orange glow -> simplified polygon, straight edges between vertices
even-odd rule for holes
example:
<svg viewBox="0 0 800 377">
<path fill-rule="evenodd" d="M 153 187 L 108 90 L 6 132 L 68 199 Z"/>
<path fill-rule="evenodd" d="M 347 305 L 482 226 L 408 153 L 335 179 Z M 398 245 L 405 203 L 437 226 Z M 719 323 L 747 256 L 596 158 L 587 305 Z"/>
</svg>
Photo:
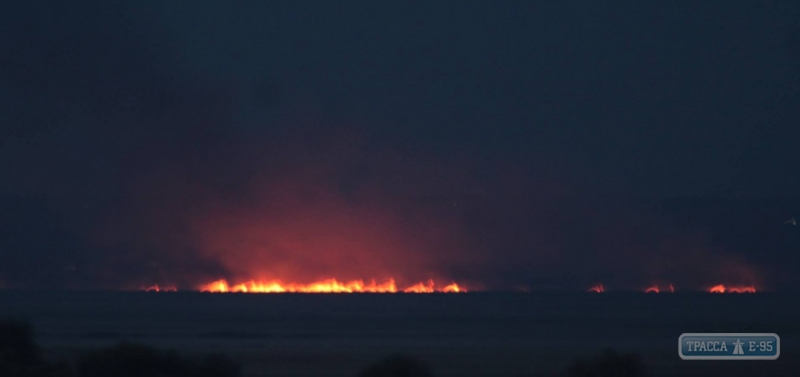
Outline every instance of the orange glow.
<svg viewBox="0 0 800 377">
<path fill-rule="evenodd" d="M 747 286 L 734 286 L 726 287 L 723 283 L 709 288 L 708 292 L 713 293 L 756 293 L 756 289 L 753 285 Z"/>
<path fill-rule="evenodd" d="M 653 286 L 647 287 L 644 291 L 647 293 L 656 293 L 667 292 L 674 293 L 675 291 L 673 284 L 670 284 L 665 287 L 662 287 L 656 284 L 652 285 Z"/>
<path fill-rule="evenodd" d="M 441 291 L 447 293 L 453 293 L 466 292 L 466 290 L 462 288 L 455 283 L 451 283 L 451 284 L 444 287 Z"/>
<path fill-rule="evenodd" d="M 381 283 L 377 283 L 373 280 L 366 284 L 363 280 L 357 280 L 346 282 L 339 281 L 335 279 L 327 279 L 308 284 L 284 283 L 278 280 L 268 281 L 259 281 L 251 280 L 247 282 L 231 285 L 226 280 L 222 279 L 198 287 L 200 292 L 225 293 L 231 292 L 252 293 L 395 293 L 399 292 L 412 293 L 423 293 L 444 292 L 448 293 L 463 292 L 468 291 L 455 283 L 440 288 L 436 288 L 433 280 L 429 280 L 426 284 L 422 282 L 404 289 L 398 289 L 394 279 L 389 279 Z"/>
<path fill-rule="evenodd" d="M 140 289 L 149 292 L 176 292 L 177 290 L 178 289 L 174 286 L 169 286 L 161 287 L 157 284 L 144 288 Z"/>
<path fill-rule="evenodd" d="M 592 287 L 588 290 L 588 292 L 601 293 L 605 292 L 604 286 L 601 284 L 599 284 Z"/>
<path fill-rule="evenodd" d="M 404 289 L 403 292 L 408 293 L 429 293 L 434 292 L 434 284 L 433 280 L 429 280 L 426 284 L 422 282 L 410 287 Z"/>
</svg>

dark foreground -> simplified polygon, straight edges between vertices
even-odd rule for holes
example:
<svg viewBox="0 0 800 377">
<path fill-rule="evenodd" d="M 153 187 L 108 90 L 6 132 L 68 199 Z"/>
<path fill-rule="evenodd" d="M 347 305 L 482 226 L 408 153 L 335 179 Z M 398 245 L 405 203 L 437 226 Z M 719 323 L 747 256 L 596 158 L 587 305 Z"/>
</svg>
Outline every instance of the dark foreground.
<svg viewBox="0 0 800 377">
<path fill-rule="evenodd" d="M 223 354 L 239 365 L 243 376 L 357 376 L 374 363 L 396 354 L 409 355 L 428 367 L 433 376 L 564 376 L 579 358 L 590 359 L 608 350 L 637 355 L 651 376 L 797 376 L 800 371 L 800 324 L 796 320 L 800 307 L 799 296 L 791 294 L 752 294 L 730 295 L 692 294 L 599 294 L 491 293 L 408 295 L 217 294 L 118 292 L 34 292 L 0 291 L 0 316 L 27 319 L 36 331 L 36 338 L 47 360 L 65 360 L 71 364 L 90 351 L 130 341 L 163 350 L 172 349 L 185 356 L 214 353 Z M 683 332 L 775 332 L 781 337 L 781 357 L 775 361 L 682 361 L 677 355 L 677 339 Z"/>
</svg>

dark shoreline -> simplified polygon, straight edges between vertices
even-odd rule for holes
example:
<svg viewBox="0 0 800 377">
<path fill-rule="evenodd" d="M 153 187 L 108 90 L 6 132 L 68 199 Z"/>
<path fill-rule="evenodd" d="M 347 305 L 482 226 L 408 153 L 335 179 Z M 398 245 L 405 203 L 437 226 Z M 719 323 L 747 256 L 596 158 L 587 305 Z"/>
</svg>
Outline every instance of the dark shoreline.
<svg viewBox="0 0 800 377">
<path fill-rule="evenodd" d="M 795 376 L 800 367 L 800 325 L 795 318 L 800 301 L 795 293 L 717 294 L 686 292 L 659 294 L 632 292 L 587 293 L 479 292 L 452 294 L 215 294 L 192 292 L 140 292 L 0 291 L 0 317 L 27 318 L 35 327 L 38 341 L 48 356 L 72 358 L 88 350 L 110 347 L 123 342 L 141 343 L 161 350 L 173 349 L 183 355 L 223 352 L 242 365 L 245 377 L 284 375 L 325 376 L 353 376 L 366 366 L 392 354 L 413 355 L 430 364 L 435 376 L 558 376 L 578 358 L 592 358 L 607 349 L 639 355 L 654 376 Z M 781 359 L 771 362 L 719 362 L 681 361 L 676 353 L 677 338 L 684 332 L 776 332 L 782 339 Z"/>
</svg>

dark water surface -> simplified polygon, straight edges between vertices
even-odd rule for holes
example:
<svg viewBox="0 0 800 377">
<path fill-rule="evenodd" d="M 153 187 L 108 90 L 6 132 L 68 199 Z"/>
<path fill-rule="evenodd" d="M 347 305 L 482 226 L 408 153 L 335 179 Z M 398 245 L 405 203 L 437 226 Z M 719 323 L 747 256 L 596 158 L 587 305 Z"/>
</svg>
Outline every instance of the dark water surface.
<svg viewBox="0 0 800 377">
<path fill-rule="evenodd" d="M 533 293 L 401 294 L 232 294 L 116 292 L 40 292 L 0 291 L 0 317 L 16 316 L 33 322 L 39 342 L 51 355 L 69 357 L 86 349 L 133 341 L 186 352 L 225 352 L 244 364 L 247 376 L 353 376 L 368 363 L 395 352 L 416 355 L 431 365 L 436 376 L 558 376 L 575 358 L 595 355 L 606 349 L 639 353 L 655 376 L 800 376 L 800 294 L 645 294 L 631 293 L 579 294 Z M 677 339 L 683 332 L 775 332 L 781 337 L 781 355 L 778 361 L 681 361 L 677 353 Z"/>
</svg>

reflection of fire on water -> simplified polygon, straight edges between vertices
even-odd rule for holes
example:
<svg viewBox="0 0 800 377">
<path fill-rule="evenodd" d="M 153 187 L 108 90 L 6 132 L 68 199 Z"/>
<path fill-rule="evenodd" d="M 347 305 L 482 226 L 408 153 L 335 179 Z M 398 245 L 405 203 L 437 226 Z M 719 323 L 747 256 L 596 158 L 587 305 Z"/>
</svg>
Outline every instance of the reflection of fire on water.
<svg viewBox="0 0 800 377">
<path fill-rule="evenodd" d="M 753 285 L 747 286 L 731 286 L 727 287 L 723 284 L 719 284 L 708 289 L 709 293 L 756 293 L 756 289 Z"/>
<path fill-rule="evenodd" d="M 589 289 L 588 292 L 601 293 L 605 292 L 604 286 L 601 284 L 597 284 Z"/>
</svg>

